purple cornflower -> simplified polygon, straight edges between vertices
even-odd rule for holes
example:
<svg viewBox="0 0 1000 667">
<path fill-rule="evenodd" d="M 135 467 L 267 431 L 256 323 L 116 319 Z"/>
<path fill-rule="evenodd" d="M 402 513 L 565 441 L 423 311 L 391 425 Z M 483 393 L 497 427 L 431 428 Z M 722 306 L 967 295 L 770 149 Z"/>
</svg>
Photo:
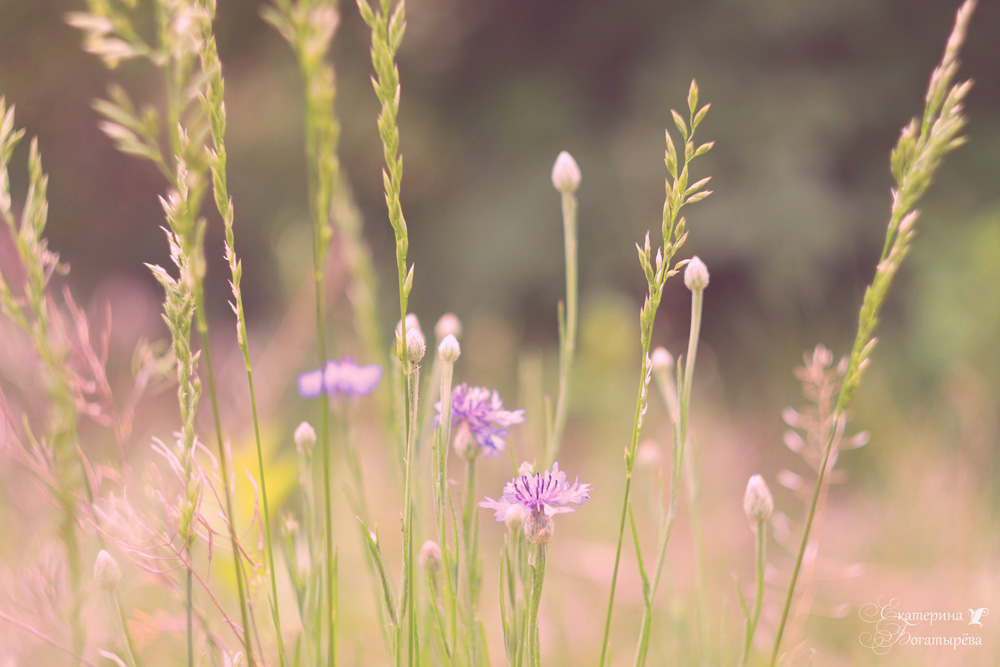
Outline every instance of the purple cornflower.
<svg viewBox="0 0 1000 667">
<path fill-rule="evenodd" d="M 527 513 L 534 515 L 544 514 L 547 518 L 557 514 L 575 511 L 575 508 L 566 506 L 570 503 L 581 505 L 590 497 L 591 484 L 580 484 L 578 479 L 572 485 L 568 483 L 566 473 L 560 470 L 557 461 L 549 471 L 532 475 L 522 475 L 507 483 L 500 498 L 496 500 L 487 497 L 485 501 L 479 503 L 480 507 L 494 509 L 497 522 L 506 522 L 509 514 L 522 517 Z"/>
<path fill-rule="evenodd" d="M 351 359 L 345 359 L 338 362 L 328 361 L 324 369 L 317 369 L 298 375 L 298 387 L 300 396 L 307 398 L 319 397 L 323 392 L 324 385 L 327 395 L 332 397 L 343 395 L 354 397 L 368 395 L 374 390 L 380 379 L 382 372 L 381 366 L 375 365 L 358 366 Z"/>
<path fill-rule="evenodd" d="M 525 423 L 525 409 L 509 411 L 503 409 L 503 403 L 497 391 L 481 387 L 469 387 L 464 383 L 455 387 L 452 394 L 452 427 L 456 429 L 456 449 L 460 449 L 460 438 L 472 437 L 486 456 L 496 458 L 504 448 L 510 425 Z M 439 401 L 436 405 L 438 413 L 435 423 L 440 421 L 441 405 Z"/>
</svg>

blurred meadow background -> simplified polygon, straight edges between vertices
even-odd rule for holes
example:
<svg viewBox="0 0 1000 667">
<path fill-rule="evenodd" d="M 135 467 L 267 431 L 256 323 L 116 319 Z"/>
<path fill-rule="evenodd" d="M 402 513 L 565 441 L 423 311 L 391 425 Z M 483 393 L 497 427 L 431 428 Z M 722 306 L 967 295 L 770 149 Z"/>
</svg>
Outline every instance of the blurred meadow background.
<svg viewBox="0 0 1000 667">
<path fill-rule="evenodd" d="M 808 477 L 803 461 L 784 446 L 783 409 L 805 403 L 794 370 L 819 342 L 839 357 L 850 352 L 861 298 L 881 251 L 890 201 L 889 153 L 904 125 L 921 111 L 928 78 L 941 55 L 958 4 L 939 0 L 739 1 L 410 0 L 399 59 L 401 152 L 405 160 L 402 196 L 416 278 L 409 305 L 429 335 L 441 314 L 455 312 L 464 325 L 456 381 L 499 388 L 509 409 L 526 408 L 529 422 L 512 428 L 510 444 L 521 460 L 541 457 L 544 395 L 554 393 L 558 356 L 556 305 L 565 292 L 560 202 L 549 177 L 557 153 L 568 149 L 579 163 L 580 334 L 561 468 L 594 486 L 588 504 L 561 520 L 548 557 L 540 632 L 547 665 L 597 665 L 639 368 L 638 314 L 646 290 L 633 245 L 659 226 L 664 195 L 663 135 L 694 77 L 711 109 L 698 134 L 717 145 L 695 168 L 694 179 L 712 174 L 713 197 L 686 211 L 690 235 L 680 257 L 699 256 L 710 269 L 689 436 L 700 450 L 709 638 L 695 633 L 695 564 L 690 523 L 682 510 L 669 551 L 653 645 L 669 664 L 733 664 L 743 629 L 733 576 L 752 594 L 754 539 L 741 505 L 748 476 L 762 473 L 795 537 L 804 502 L 778 481 L 786 468 Z M 881 342 L 852 408 L 848 434 L 867 430 L 870 444 L 839 457 L 843 483 L 834 485 L 820 522 L 821 548 L 807 591 L 812 611 L 785 640 L 799 664 L 832 665 L 996 665 L 1000 655 L 1000 179 L 1000 4 L 983 1 L 972 21 L 958 78 L 976 81 L 967 102 L 969 144 L 949 155 L 924 201 L 913 251 L 887 299 L 877 334 Z M 168 264 L 159 196 L 166 192 L 156 167 L 116 151 L 91 105 L 114 77 L 139 100 L 157 102 L 162 87 L 144 63 L 125 62 L 113 75 L 81 49 L 81 36 L 63 17 L 85 7 L 69 0 L 0 0 L 0 94 L 17 107 L 17 125 L 38 138 L 49 182 L 49 245 L 71 269 L 52 292 L 68 287 L 97 330 L 111 310 L 108 374 L 111 389 L 127 396 L 138 342 L 170 340 L 160 314 L 163 292 L 143 263 Z M 257 0 L 220 0 L 215 26 L 226 85 L 229 175 L 268 467 L 272 512 L 279 513 L 296 481 L 292 432 L 316 407 L 296 396 L 295 377 L 316 366 L 301 81 L 288 45 L 260 18 Z M 377 270 L 384 340 L 398 319 L 393 234 L 386 218 L 367 29 L 353 3 L 345 3 L 334 45 L 342 168 L 359 205 Z M 0 461 L 0 609 L 58 628 L 28 608 L 16 586 L 30 568 L 44 568 L 57 523 L 30 473 L 7 457 Z M 222 225 L 209 209 L 207 295 L 224 413 L 238 471 L 256 466 L 241 357 L 232 333 Z M 904 610 L 953 612 L 988 607 L 982 628 L 949 622 L 942 634 L 979 633 L 982 647 L 897 647 L 881 656 L 860 645 L 863 606 L 896 597 Z M 340 502 L 341 571 L 365 573 L 341 584 L 341 597 L 359 610 L 342 618 L 344 664 L 386 664 L 362 546 L 346 503 Z M 30 401 L 39 391 L 31 349 L 7 321 L 0 328 L 0 383 L 13 424 L 43 416 Z M 669 478 L 671 432 L 661 400 L 651 399 L 634 491 L 639 520 L 652 521 L 659 472 Z M 388 555 L 398 552 L 398 497 L 370 490 L 393 487 L 389 446 L 368 430 L 359 435 L 374 514 Z M 177 430 L 175 389 L 155 379 L 137 407 L 125 444 L 133 467 L 150 458 L 149 442 Z M 629 663 L 642 610 L 639 580 L 627 538 L 612 633 L 612 665 Z M 329 274 L 329 347 L 363 361 L 344 292 L 347 276 L 334 241 Z M 496 603 L 496 557 L 503 533 L 481 509 L 485 563 L 482 606 L 494 665 L 504 661 Z M 158 601 L 125 591 L 149 664 L 182 664 L 153 657 L 184 634 L 150 606 Z M 686 344 L 690 293 L 674 278 L 665 293 L 653 340 L 677 356 Z M 763 655 L 774 632 L 793 556 L 772 541 L 760 641 Z M 63 664 L 19 629 L 0 624 L 0 665 Z M 81 424 L 85 454 L 97 464 L 120 456 L 114 439 L 100 425 Z M 481 466 L 480 494 L 495 497 L 511 473 L 503 458 L 495 467 Z M 24 144 L 10 175 L 16 199 L 25 192 Z M 240 474 L 242 520 L 249 523 L 252 490 Z M 0 269 L 13 265 L 11 242 L 0 231 Z M 206 408 L 199 429 L 211 431 Z"/>
</svg>

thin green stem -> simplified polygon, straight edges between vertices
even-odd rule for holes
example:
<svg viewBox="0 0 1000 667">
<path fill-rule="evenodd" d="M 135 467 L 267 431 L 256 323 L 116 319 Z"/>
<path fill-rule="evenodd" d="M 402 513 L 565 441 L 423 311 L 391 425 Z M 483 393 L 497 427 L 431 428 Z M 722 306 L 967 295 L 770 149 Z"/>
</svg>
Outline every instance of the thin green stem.
<svg viewBox="0 0 1000 667">
<path fill-rule="evenodd" d="M 253 651 L 249 609 L 241 557 L 241 549 L 235 524 L 236 518 L 233 507 L 230 464 L 223 433 L 213 366 L 208 335 L 208 328 L 203 286 L 200 277 L 196 277 L 194 289 L 196 321 L 201 345 L 201 352 L 205 365 L 205 373 L 213 416 L 220 461 L 220 472 L 222 478 L 230 538 L 233 552 L 234 564 L 243 630 L 244 647 L 248 663 L 252 667 L 256 664 Z"/>
<path fill-rule="evenodd" d="M 566 307 L 559 312 L 560 351 L 559 390 L 553 419 L 547 434 L 545 456 L 545 467 L 550 467 L 557 457 L 566 424 L 569 387 L 571 383 L 572 367 L 575 355 L 578 321 L 577 203 L 575 194 L 564 192 L 561 197 L 564 234 L 566 277 Z"/>
<path fill-rule="evenodd" d="M 754 636 L 762 609 L 764 590 L 764 573 L 766 561 L 766 547 L 767 525 L 766 521 L 757 521 L 755 525 L 756 551 L 755 567 L 756 581 L 755 598 L 753 612 L 748 620 L 743 652 L 740 665 L 746 665 Z"/>
<path fill-rule="evenodd" d="M 475 514 L 475 481 L 475 458 L 467 462 L 465 488 L 462 514 L 464 543 L 466 556 L 465 570 L 466 574 L 466 627 L 470 664 L 476 666 L 481 664 L 480 653 L 486 649 L 479 645 L 479 636 L 476 628 L 479 591 L 479 581 L 478 530 L 479 523 Z"/>
<path fill-rule="evenodd" d="M 404 564 L 403 598 L 404 608 L 400 615 L 407 615 L 408 643 L 408 664 L 412 667 L 419 662 L 419 647 L 418 643 L 413 558 L 413 527 L 412 472 L 417 432 L 419 389 L 419 368 L 416 363 L 407 362 L 410 366 L 406 378 L 407 393 L 406 410 L 407 415 L 405 465 L 403 522 L 402 528 L 404 544 L 403 560 Z"/>
<path fill-rule="evenodd" d="M 538 545 L 535 550 L 531 595 L 527 625 L 529 646 L 528 654 L 530 667 L 541 667 L 541 652 L 538 622 L 538 613 L 540 604 L 546 561 L 546 546 Z"/>
<path fill-rule="evenodd" d="M 634 455 L 638 442 L 642 412 L 645 404 L 648 349 L 648 339 L 644 336 L 644 342 L 640 378 L 640 388 L 635 411 L 632 434 L 632 439 L 629 449 L 626 454 L 626 479 L 615 558 L 612 576 L 608 607 L 606 615 L 599 666 L 603 667 L 606 663 L 608 645 L 613 608 L 616 590 L 617 578 L 620 562 L 626 522 L 628 513 Z"/>
<path fill-rule="evenodd" d="M 137 667 L 128 633 L 126 619 L 121 607 L 117 596 L 114 591 L 109 591 L 109 598 L 111 607 L 119 626 L 119 630 L 122 632 L 124 651 L 125 649 L 125 662 L 128 667 Z"/>
</svg>

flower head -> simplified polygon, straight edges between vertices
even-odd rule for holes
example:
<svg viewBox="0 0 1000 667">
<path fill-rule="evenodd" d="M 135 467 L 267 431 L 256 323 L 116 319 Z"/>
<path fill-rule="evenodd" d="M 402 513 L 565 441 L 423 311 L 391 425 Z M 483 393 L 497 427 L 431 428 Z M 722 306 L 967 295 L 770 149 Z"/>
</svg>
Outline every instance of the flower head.
<svg viewBox="0 0 1000 667">
<path fill-rule="evenodd" d="M 573 194 L 577 189 L 581 180 L 581 173 L 579 167 L 573 157 L 567 151 L 562 151 L 557 158 L 552 171 L 552 178 L 553 186 L 559 191 L 566 194 Z"/>
<path fill-rule="evenodd" d="M 526 510 L 534 515 L 541 514 L 550 517 L 556 514 L 572 512 L 575 508 L 567 506 L 571 503 L 581 505 L 590 497 L 591 484 L 581 484 L 578 480 L 571 484 L 567 482 L 566 472 L 559 470 L 558 463 L 554 463 L 550 470 L 532 475 L 522 475 L 507 483 L 500 498 L 496 500 L 487 497 L 479 506 L 494 509 L 497 522 L 506 522 L 509 514 L 522 513 Z"/>
<path fill-rule="evenodd" d="M 306 398 L 314 398 L 322 395 L 324 386 L 326 394 L 332 397 L 342 395 L 355 397 L 368 395 L 374 390 L 380 379 L 382 372 L 381 366 L 375 365 L 358 366 L 351 359 L 345 359 L 338 362 L 328 361 L 324 369 L 318 369 L 299 375 L 298 380 L 299 395 Z"/>
<path fill-rule="evenodd" d="M 504 448 L 509 426 L 525 422 L 525 409 L 509 411 L 503 409 L 503 403 L 498 393 L 482 387 L 469 387 L 464 383 L 454 388 L 452 395 L 452 428 L 461 429 L 466 438 L 471 437 L 486 456 L 497 457 Z M 440 420 L 441 407 L 440 402 L 435 405 L 439 413 L 436 422 Z M 456 439 L 461 435 L 456 432 Z"/>
<path fill-rule="evenodd" d="M 747 516 L 752 522 L 758 523 L 768 521 L 773 513 L 774 506 L 773 499 L 766 483 L 760 474 L 754 474 L 748 481 L 744 499 L 744 509 Z"/>
<path fill-rule="evenodd" d="M 118 585 L 121 580 L 122 575 L 118 565 L 114 558 L 106 551 L 102 549 L 97 556 L 94 568 L 94 576 L 100 586 L 112 592 Z"/>
<path fill-rule="evenodd" d="M 705 264 L 698 256 L 693 256 L 685 268 L 684 277 L 685 284 L 691 292 L 702 291 L 708 286 L 710 278 L 708 270 Z"/>
</svg>

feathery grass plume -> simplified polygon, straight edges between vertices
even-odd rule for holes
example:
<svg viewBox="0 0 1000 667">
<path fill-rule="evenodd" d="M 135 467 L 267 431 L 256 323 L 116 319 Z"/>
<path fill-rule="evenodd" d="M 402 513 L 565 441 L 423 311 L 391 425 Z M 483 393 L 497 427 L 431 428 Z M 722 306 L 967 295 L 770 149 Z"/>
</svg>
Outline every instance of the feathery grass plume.
<svg viewBox="0 0 1000 667">
<path fill-rule="evenodd" d="M 77 431 L 79 416 L 73 375 L 67 363 L 68 353 L 67 343 L 59 333 L 58 313 L 50 312 L 47 290 L 51 276 L 66 269 L 59 264 L 59 255 L 49 250 L 44 234 L 48 216 L 47 187 L 49 178 L 43 171 L 37 138 L 31 141 L 28 160 L 29 187 L 19 219 L 13 211 L 10 188 L 9 165 L 15 148 L 25 133 L 14 129 L 14 107 L 7 107 L 4 97 L 0 97 L 0 217 L 8 227 L 24 276 L 21 298 L 16 296 L 7 276 L 0 273 L 0 311 L 25 332 L 43 365 L 46 391 L 49 399 L 48 425 L 40 442 L 46 466 L 50 469 L 53 480 L 51 490 L 62 512 L 60 536 L 65 545 L 70 582 L 68 618 L 72 634 L 72 650 L 78 655 L 82 653 L 86 642 L 86 629 L 82 616 L 82 567 L 78 534 L 80 491 L 84 491 L 89 504 L 93 504 L 93 494 L 80 452 Z"/>
<path fill-rule="evenodd" d="M 603 667 L 608 660 L 608 643 L 626 521 L 630 514 L 629 496 L 632 476 L 643 418 L 647 408 L 647 392 L 652 370 L 649 356 L 655 319 L 667 279 L 679 272 L 681 264 L 672 267 L 671 262 L 687 237 L 686 220 L 678 214 L 684 206 L 703 200 L 712 193 L 704 188 L 711 178 L 704 178 L 689 186 L 689 165 L 696 158 L 711 150 L 713 141 L 695 146 L 694 133 L 711 106 L 707 104 L 698 108 L 698 86 L 692 81 L 687 98 L 689 114 L 687 122 L 675 109 L 671 111 L 674 122 L 684 142 L 683 154 L 679 157 L 669 131 L 665 132 L 667 148 L 665 158 L 668 173 L 661 228 L 662 244 L 653 255 L 648 232 L 643 246 L 637 246 L 639 261 L 647 281 L 648 293 L 640 313 L 640 334 L 641 348 L 640 379 L 630 443 L 625 452 L 626 478 L 622 510 L 599 665 Z M 680 388 L 681 396 L 690 396 L 690 376 L 693 372 L 693 358 L 689 358 L 686 373 Z M 680 431 L 686 433 L 687 415 L 683 399 L 680 415 Z M 644 591 L 648 592 L 648 582 L 639 556 L 644 582 Z M 683 452 L 682 439 L 674 444 L 679 452 Z M 647 598 L 646 605 L 648 611 L 652 600 Z M 696 334 L 692 323 L 692 335 L 696 341 Z"/>
<path fill-rule="evenodd" d="M 812 352 L 803 355 L 803 365 L 795 369 L 795 374 L 801 385 L 807 404 L 797 409 L 789 407 L 782 412 L 782 419 L 790 429 L 784 433 L 783 443 L 793 452 L 802 458 L 811 471 L 812 479 L 788 470 L 780 471 L 778 478 L 779 483 L 792 491 L 808 511 L 814 483 L 818 478 L 827 439 L 832 430 L 833 442 L 817 504 L 816 514 L 807 551 L 800 570 L 796 608 L 790 620 L 791 634 L 797 635 L 810 611 L 816 594 L 815 585 L 818 565 L 817 561 L 822 533 L 822 517 L 831 484 L 845 482 L 846 472 L 834 470 L 841 451 L 863 447 L 868 441 L 868 432 L 862 432 L 844 440 L 848 414 L 836 415 L 836 404 L 848 361 L 846 357 L 836 363 L 832 352 L 823 345 L 817 345 Z M 797 545 L 787 523 L 786 516 L 774 524 L 774 535 L 777 542 L 795 556 Z"/>
<path fill-rule="evenodd" d="M 877 340 L 873 335 L 881 307 L 892 281 L 909 251 L 915 232 L 914 227 L 918 213 L 914 207 L 929 186 L 944 156 L 966 141 L 960 134 L 966 122 L 963 103 L 971 87 L 971 80 L 953 84 L 958 68 L 958 57 L 975 5 L 975 0 L 966 0 L 959 10 L 941 62 L 932 73 L 921 119 L 914 119 L 904 129 L 891 155 L 891 171 L 897 186 L 892 190 L 892 202 L 884 247 L 872 282 L 866 290 L 860 310 L 857 332 L 836 403 L 832 421 L 827 431 L 816 482 L 807 512 L 803 533 L 776 634 L 770 660 L 772 666 L 777 664 L 784 631 L 794 598 L 797 580 L 805 555 L 829 463 L 835 449 L 837 429 L 868 365 Z"/>
<path fill-rule="evenodd" d="M 564 150 L 558 156 L 552 171 L 553 186 L 560 192 L 564 232 L 566 283 L 566 301 L 558 305 L 558 326 L 560 346 L 559 383 L 554 415 L 547 415 L 547 427 L 544 457 L 545 465 L 550 465 L 557 457 L 565 427 L 568 407 L 568 395 L 575 352 L 578 322 L 577 201 L 575 194 L 581 180 L 580 170 L 574 158 Z"/>
<path fill-rule="evenodd" d="M 221 113 L 221 75 L 205 69 L 217 66 L 217 56 L 213 63 L 214 47 L 206 42 L 206 35 L 211 37 L 215 3 L 196 0 L 157 0 L 154 6 L 156 44 L 145 41 L 138 26 L 142 17 L 135 8 L 110 3 L 105 0 L 88 0 L 89 13 L 71 13 L 66 20 L 85 32 L 85 48 L 101 57 L 111 70 L 125 57 L 144 57 L 165 75 L 166 117 L 161 129 L 158 112 L 151 106 L 137 111 L 123 88 L 112 86 L 109 99 L 95 103 L 95 107 L 106 119 L 101 128 L 122 151 L 155 162 L 172 188 L 162 201 L 172 237 L 172 259 L 180 272 L 182 261 L 190 273 L 179 280 L 193 297 L 193 319 L 197 328 L 215 429 L 224 495 L 224 507 L 229 523 L 241 617 L 245 633 L 245 657 L 250 666 L 256 664 L 250 638 L 251 620 L 239 537 L 235 527 L 229 462 L 222 428 L 209 341 L 203 282 L 206 268 L 203 247 L 206 222 L 198 216 L 208 186 L 206 175 L 211 159 L 217 172 L 223 166 L 217 144 L 215 153 L 208 150 L 204 142 L 209 133 L 224 129 L 224 117 Z M 188 664 L 194 663 L 190 598 L 188 602 Z M 161 134 L 165 134 L 170 151 L 161 149 Z M 157 279 L 163 284 L 166 271 L 160 269 Z M 228 254 L 232 249 L 231 239 L 227 238 Z M 190 324 L 186 324 L 187 336 L 190 341 Z M 192 588 L 189 570 L 188 591 Z M 231 267 L 236 259 L 230 256 Z"/>
</svg>

